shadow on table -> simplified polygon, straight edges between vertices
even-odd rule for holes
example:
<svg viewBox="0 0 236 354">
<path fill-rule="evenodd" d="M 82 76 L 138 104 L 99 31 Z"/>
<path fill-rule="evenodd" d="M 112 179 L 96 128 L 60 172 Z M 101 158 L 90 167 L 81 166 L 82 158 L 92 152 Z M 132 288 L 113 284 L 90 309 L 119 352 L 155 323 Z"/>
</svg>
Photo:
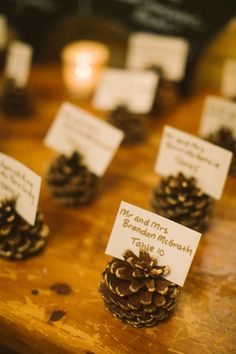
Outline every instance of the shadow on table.
<svg viewBox="0 0 236 354">
<path fill-rule="evenodd" d="M 7 348 L 0 345 L 0 354 L 18 354 L 14 351 L 12 351 L 12 350 Z"/>
</svg>

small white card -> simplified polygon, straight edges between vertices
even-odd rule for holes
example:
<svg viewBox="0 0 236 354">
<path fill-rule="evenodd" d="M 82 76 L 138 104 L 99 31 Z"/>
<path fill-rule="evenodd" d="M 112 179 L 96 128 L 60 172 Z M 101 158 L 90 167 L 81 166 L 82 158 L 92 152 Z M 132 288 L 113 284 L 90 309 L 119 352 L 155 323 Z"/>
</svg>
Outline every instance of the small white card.
<svg viewBox="0 0 236 354">
<path fill-rule="evenodd" d="M 211 133 L 212 133 L 223 127 L 230 128 L 236 137 L 236 101 L 235 103 L 228 99 L 214 96 L 208 96 L 205 100 L 200 127 L 200 136 L 205 137 Z M 236 75 L 235 78 L 236 81 Z"/>
<path fill-rule="evenodd" d="M 222 194 L 232 157 L 232 153 L 229 151 L 189 134 L 166 125 L 164 129 L 161 140 L 160 147 L 155 166 L 155 171 L 161 175 L 177 175 L 180 171 L 189 177 L 195 177 L 197 181 L 197 185 L 207 194 L 216 199 L 220 199 Z"/>
<path fill-rule="evenodd" d="M 184 77 L 189 46 L 187 41 L 181 37 L 166 36 L 142 32 L 138 32 L 131 35 L 129 39 L 127 62 L 127 67 L 131 69 L 145 69 L 150 66 L 154 65 L 160 67 L 163 71 L 164 78 L 173 81 L 180 81 Z"/>
<path fill-rule="evenodd" d="M 97 89 L 93 100 L 93 104 L 97 109 L 104 110 L 111 110 L 121 104 L 126 105 L 131 112 L 143 114 L 147 113 L 151 110 L 154 98 L 155 98 L 156 90 L 158 82 L 158 75 L 151 71 L 143 71 L 116 69 L 108 69 L 104 74 Z"/>
<path fill-rule="evenodd" d="M 181 286 L 183 286 L 201 237 L 201 234 L 197 232 L 156 214 L 128 203 L 122 201 L 111 233 L 105 253 L 114 257 L 121 259 L 123 254 L 126 249 L 130 249 L 138 256 L 140 247 L 144 247 L 148 251 L 150 255 L 157 259 L 159 265 L 169 265 L 171 272 L 163 278 L 165 278 Z"/>
<path fill-rule="evenodd" d="M 4 15 L 0 15 L 0 49 L 4 49 L 6 47 L 8 34 L 7 31 L 7 20 L 5 16 Z"/>
<path fill-rule="evenodd" d="M 16 197 L 16 210 L 26 221 L 34 226 L 38 205 L 39 196 L 41 184 L 41 177 L 39 176 L 27 167 L 18 161 L 7 155 L 0 153 L 0 191 L 2 196 L 11 197 Z"/>
<path fill-rule="evenodd" d="M 103 121 L 91 114 L 67 102 L 61 106 L 61 107 L 45 139 L 45 145 L 62 153 L 67 154 L 71 154 L 74 150 L 78 150 L 82 154 L 87 165 L 92 172 L 99 176 L 102 176 L 110 163 L 124 136 L 122 131 Z"/>
<path fill-rule="evenodd" d="M 32 47 L 28 44 L 18 41 L 14 41 L 10 46 L 8 52 L 6 65 L 5 74 L 7 78 L 14 79 L 17 85 L 21 87 L 23 87 L 27 84 L 31 66 L 32 55 L 33 51 Z"/>
<path fill-rule="evenodd" d="M 221 85 L 221 91 L 224 96 L 231 98 L 236 98 L 236 59 L 227 59 L 229 60 L 225 60 L 223 68 L 222 82 Z"/>
</svg>

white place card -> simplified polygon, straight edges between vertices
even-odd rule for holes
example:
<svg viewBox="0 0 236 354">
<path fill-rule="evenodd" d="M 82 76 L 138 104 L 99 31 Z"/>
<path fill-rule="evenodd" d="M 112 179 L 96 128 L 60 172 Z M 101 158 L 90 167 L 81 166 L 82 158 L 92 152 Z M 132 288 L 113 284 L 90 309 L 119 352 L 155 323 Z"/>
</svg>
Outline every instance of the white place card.
<svg viewBox="0 0 236 354">
<path fill-rule="evenodd" d="M 155 166 L 155 172 L 165 176 L 170 175 L 177 175 L 180 171 L 189 177 L 195 177 L 198 185 L 205 193 L 216 199 L 220 199 L 221 197 L 232 157 L 232 153 L 229 151 L 201 139 L 189 134 L 169 126 L 165 126 L 161 140 L 160 147 Z"/>
<path fill-rule="evenodd" d="M 111 110 L 121 104 L 126 105 L 131 112 L 143 114 L 147 113 L 151 110 L 155 96 L 158 82 L 158 75 L 151 71 L 141 71 L 117 69 L 109 69 L 105 71 L 96 92 L 93 100 L 93 104 L 97 109 L 104 110 Z"/>
<path fill-rule="evenodd" d="M 223 72 L 221 86 L 221 93 L 225 96 L 231 98 L 236 98 L 236 59 L 226 59 L 223 66 Z"/>
<path fill-rule="evenodd" d="M 205 137 L 211 133 L 212 133 L 223 127 L 229 128 L 236 137 L 236 102 L 232 102 L 231 100 L 214 96 L 208 96 L 205 100 L 203 109 L 201 122 L 200 126 L 200 130 L 199 132 L 202 137 Z M 236 81 L 236 75 L 235 78 Z"/>
<path fill-rule="evenodd" d="M 2 196 L 11 197 L 16 197 L 16 210 L 26 221 L 34 226 L 38 205 L 39 196 L 41 184 L 41 177 L 39 176 L 27 167 L 18 161 L 7 155 L 0 153 L 0 191 Z"/>
<path fill-rule="evenodd" d="M 105 253 L 114 257 L 121 259 L 123 254 L 126 249 L 131 249 L 137 256 L 141 247 L 146 249 L 152 257 L 156 258 L 160 266 L 169 265 L 171 272 L 163 277 L 181 286 L 183 286 L 201 237 L 201 234 L 197 232 L 156 214 L 128 203 L 122 201 L 111 233 Z"/>
<path fill-rule="evenodd" d="M 0 14 L 0 49 L 4 49 L 6 47 L 8 34 L 7 31 L 7 20 L 5 16 Z"/>
<path fill-rule="evenodd" d="M 61 106 L 61 107 L 45 139 L 45 145 L 61 153 L 67 154 L 71 154 L 74 150 L 78 150 L 82 154 L 87 165 L 92 172 L 99 176 L 102 176 L 110 163 L 124 136 L 124 133 L 120 130 L 91 114 L 67 102 Z"/>
<path fill-rule="evenodd" d="M 6 64 L 5 74 L 7 78 L 14 79 L 18 86 L 23 87 L 27 84 L 31 66 L 32 55 L 33 51 L 32 47 L 28 44 L 18 41 L 14 41 L 10 46 L 8 52 Z"/>
<path fill-rule="evenodd" d="M 127 67 L 131 69 L 145 69 L 151 66 L 157 66 L 162 69 L 164 78 L 173 81 L 180 81 L 184 77 L 189 46 L 187 41 L 181 37 L 166 36 L 142 32 L 136 32 L 130 36 L 128 46 L 127 63 Z"/>
</svg>

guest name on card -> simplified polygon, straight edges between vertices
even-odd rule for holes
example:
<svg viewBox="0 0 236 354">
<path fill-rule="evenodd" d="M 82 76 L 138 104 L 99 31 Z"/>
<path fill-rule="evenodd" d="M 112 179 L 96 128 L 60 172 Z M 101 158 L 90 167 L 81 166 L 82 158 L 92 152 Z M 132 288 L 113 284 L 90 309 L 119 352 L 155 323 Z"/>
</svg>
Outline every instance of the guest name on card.
<svg viewBox="0 0 236 354">
<path fill-rule="evenodd" d="M 220 199 L 228 172 L 232 157 L 232 153 L 215 145 L 189 134 L 168 126 L 167 125 L 164 129 L 158 154 L 155 166 L 155 171 L 160 174 L 165 176 L 170 175 L 176 175 L 180 172 L 182 172 L 188 177 L 195 177 L 198 186 L 207 194 L 217 199 Z"/>
<path fill-rule="evenodd" d="M 45 144 L 49 147 L 65 154 L 70 154 L 75 150 L 80 152 L 83 156 L 85 162 L 92 172 L 99 176 L 102 176 L 112 159 L 124 136 L 124 133 L 120 130 L 91 114 L 71 104 L 66 102 L 61 107 L 45 139 Z"/>
<path fill-rule="evenodd" d="M 31 224 L 34 225 L 37 209 L 41 183 L 41 177 L 40 177 L 27 167 L 18 161 L 0 152 L 0 188 L 2 196 L 11 197 L 16 198 L 16 211 L 27 221 Z"/>
<path fill-rule="evenodd" d="M 130 249 L 138 255 L 140 248 L 143 248 L 158 260 L 158 264 L 163 265 L 170 265 L 171 271 L 166 278 L 182 286 L 183 285 L 200 239 L 201 234 L 158 215 L 148 211 L 125 202 L 121 202 L 120 206 L 113 228 L 106 250 L 106 254 L 122 259 L 122 254 L 126 249 Z"/>
</svg>

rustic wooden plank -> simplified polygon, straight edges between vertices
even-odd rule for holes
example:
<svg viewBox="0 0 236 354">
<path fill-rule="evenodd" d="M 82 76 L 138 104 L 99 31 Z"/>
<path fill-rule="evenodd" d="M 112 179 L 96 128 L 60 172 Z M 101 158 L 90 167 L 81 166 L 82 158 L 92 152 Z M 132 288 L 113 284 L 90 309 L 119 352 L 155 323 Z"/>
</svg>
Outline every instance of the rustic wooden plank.
<svg viewBox="0 0 236 354">
<path fill-rule="evenodd" d="M 216 202 L 214 215 L 209 231 L 204 235 L 190 271 L 188 278 L 179 298 L 177 307 L 170 319 L 151 329 L 135 329 L 118 321 L 105 310 L 97 289 L 101 273 L 109 258 L 103 254 L 120 201 L 124 200 L 145 208 L 149 208 L 149 200 L 152 187 L 160 178 L 152 172 L 163 126 L 169 124 L 192 133 L 197 133 L 204 93 L 182 103 L 171 115 L 164 117 L 152 117 L 150 124 L 150 133 L 147 141 L 139 145 L 121 148 L 101 181 L 99 196 L 91 206 L 75 209 L 60 208 L 51 198 L 43 183 L 40 202 L 51 231 L 47 248 L 42 255 L 19 263 L 0 260 L 0 342 L 22 354 L 62 354 L 72 353 L 95 354 L 182 353 L 233 353 L 236 347 L 235 332 L 236 327 L 235 274 L 236 265 L 235 248 L 236 214 L 236 179 L 228 178 L 222 200 Z M 34 67 L 31 85 L 32 91 L 37 97 L 35 115 L 30 119 L 16 121 L 0 117 L 1 150 L 25 163 L 43 177 L 54 153 L 42 145 L 42 140 L 61 102 L 65 98 L 57 67 Z M 67 283 L 73 290 L 67 295 L 60 295 L 49 289 L 56 283 Z M 66 315 L 56 322 L 49 321 L 52 311 L 62 310 Z M 81 105 L 93 111 L 86 102 Z"/>
</svg>

